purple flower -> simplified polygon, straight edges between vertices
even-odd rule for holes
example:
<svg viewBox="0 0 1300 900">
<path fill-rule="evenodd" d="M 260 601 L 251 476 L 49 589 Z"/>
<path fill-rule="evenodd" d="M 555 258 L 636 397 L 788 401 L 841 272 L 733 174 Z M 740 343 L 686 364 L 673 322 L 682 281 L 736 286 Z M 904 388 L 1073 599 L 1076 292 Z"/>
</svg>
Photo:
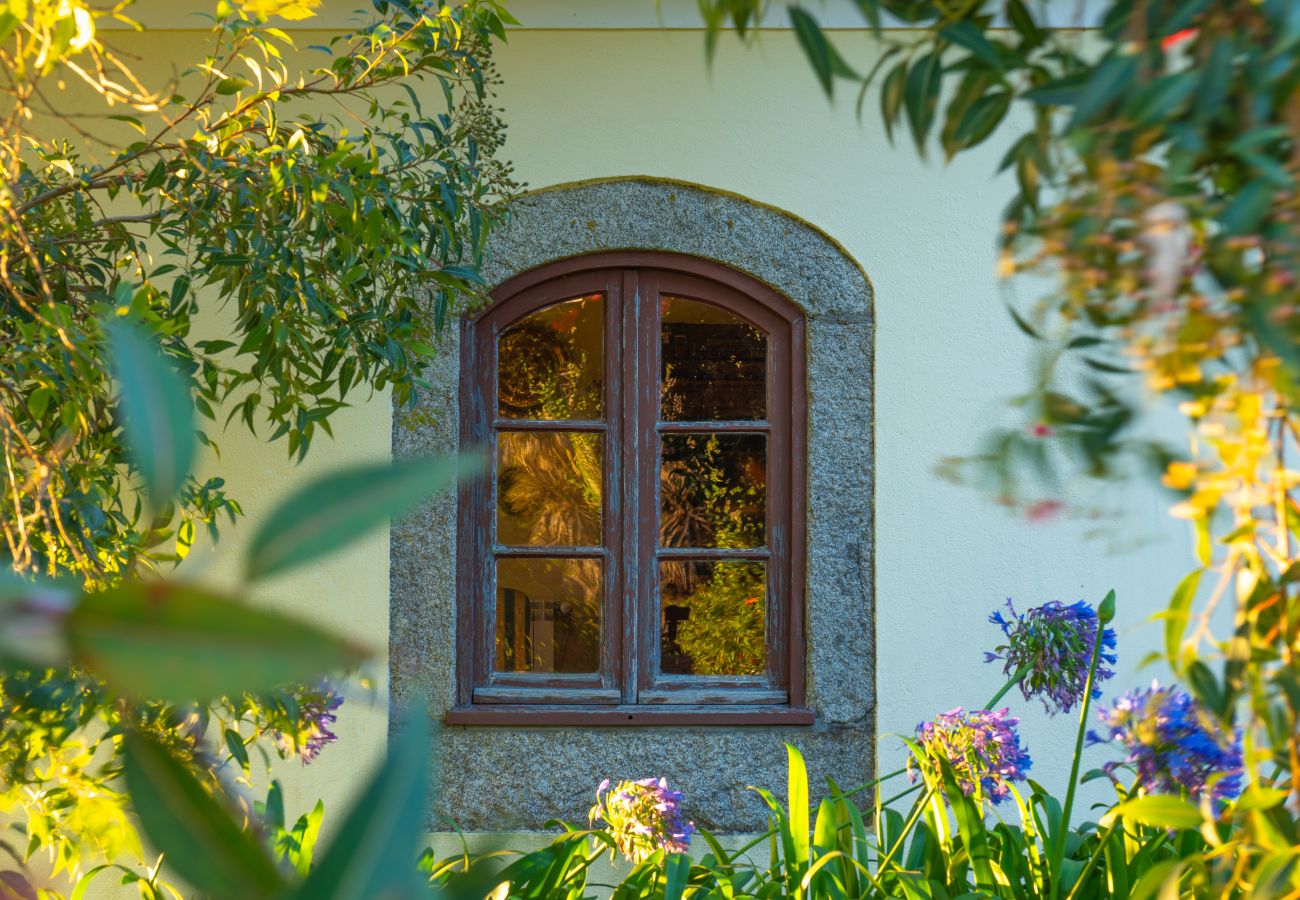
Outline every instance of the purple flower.
<svg viewBox="0 0 1300 900">
<path fill-rule="evenodd" d="M 1099 714 L 1105 726 L 1102 733 L 1088 732 L 1091 744 L 1118 741 L 1127 751 L 1124 761 L 1105 764 L 1107 774 L 1123 765 L 1130 765 L 1137 776 L 1137 788 L 1149 793 L 1174 794 L 1185 792 L 1193 798 L 1207 796 L 1216 801 L 1230 800 L 1240 792 L 1243 760 L 1240 730 L 1230 731 L 1214 716 L 1185 691 L 1176 686 L 1163 687 L 1154 682 L 1151 688 L 1127 693 L 1115 700 L 1111 708 Z"/>
<path fill-rule="evenodd" d="M 1055 600 L 1019 615 L 1009 598 L 1006 603 L 1010 618 L 995 610 L 989 617 L 989 621 L 1001 627 L 1007 641 L 998 646 L 995 653 L 985 653 L 985 661 L 1004 660 L 1004 673 L 1009 676 L 1026 669 L 1019 686 L 1025 699 L 1039 698 L 1050 715 L 1060 712 L 1068 712 L 1083 699 L 1091 657 L 1099 625 L 1097 612 L 1083 600 L 1067 605 Z M 1115 675 L 1111 668 L 1118 659 L 1112 651 L 1116 648 L 1116 633 L 1107 626 L 1102 633 L 1102 648 L 1091 695 L 1095 699 L 1101 696 L 1099 684 Z"/>
<path fill-rule="evenodd" d="M 1025 780 L 1031 761 L 1014 728 L 1020 720 L 1008 715 L 1008 708 L 995 711 L 964 711 L 959 707 L 917 726 L 916 735 L 924 760 L 910 757 L 907 766 L 909 778 L 915 782 L 917 775 L 915 769 L 928 764 L 932 769 L 938 760 L 945 760 L 951 767 L 962 793 L 979 801 L 989 799 L 997 805 L 1010 793 L 1012 782 Z"/>
<path fill-rule="evenodd" d="M 603 780 L 596 793 L 597 803 L 590 809 L 589 818 L 592 827 L 602 827 L 610 833 L 618 850 L 631 862 L 638 864 L 660 849 L 670 853 L 685 853 L 695 830 L 693 822 L 683 822 L 680 807 L 685 795 L 669 789 L 665 779 L 648 778 L 637 781 L 622 781 L 611 790 L 609 780 Z"/>
<path fill-rule="evenodd" d="M 275 742 L 283 757 L 298 755 L 304 765 L 312 762 L 324 747 L 339 738 L 329 729 L 337 720 L 336 711 L 344 699 L 325 679 L 301 689 L 294 698 L 297 710 L 297 717 L 275 722 L 272 727 Z"/>
</svg>

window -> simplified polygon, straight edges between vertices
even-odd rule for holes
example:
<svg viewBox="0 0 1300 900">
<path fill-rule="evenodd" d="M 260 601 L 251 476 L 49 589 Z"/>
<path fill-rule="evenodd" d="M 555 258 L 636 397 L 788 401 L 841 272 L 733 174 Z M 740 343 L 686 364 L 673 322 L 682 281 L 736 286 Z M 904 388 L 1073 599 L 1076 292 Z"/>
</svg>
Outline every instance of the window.
<svg viewBox="0 0 1300 900">
<path fill-rule="evenodd" d="M 458 708 L 447 714 L 452 723 L 751 722 L 812 721 L 803 708 L 803 616 L 805 415 L 803 319 L 793 303 L 753 279 L 714 263 L 673 254 L 628 252 L 576 258 L 519 275 L 496 291 L 494 305 L 464 327 L 461 350 L 461 444 L 487 452 L 491 473 L 462 487 L 459 516 Z"/>
</svg>

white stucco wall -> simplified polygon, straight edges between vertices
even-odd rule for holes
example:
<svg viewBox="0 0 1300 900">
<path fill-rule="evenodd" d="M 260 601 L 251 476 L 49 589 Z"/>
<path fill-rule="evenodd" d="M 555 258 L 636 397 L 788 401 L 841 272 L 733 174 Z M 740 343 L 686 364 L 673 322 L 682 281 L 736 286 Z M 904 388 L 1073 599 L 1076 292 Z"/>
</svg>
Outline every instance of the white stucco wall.
<svg viewBox="0 0 1300 900">
<path fill-rule="evenodd" d="M 792 212 L 828 232 L 861 264 L 874 284 L 876 309 L 876 667 L 881 771 L 901 760 L 892 732 L 910 732 L 917 722 L 956 705 L 979 705 L 1001 684 L 999 673 L 981 659 L 999 633 L 984 617 L 1008 595 L 1026 607 L 1053 599 L 1098 601 L 1111 586 L 1118 590 L 1121 672 L 1109 688 L 1151 679 L 1134 665 L 1159 640 L 1158 626 L 1140 627 L 1190 565 L 1187 539 L 1155 493 L 1139 483 L 1111 498 L 1126 510 L 1119 520 L 1027 524 L 977 493 L 940 481 L 932 471 L 939 457 L 972 452 L 985 428 L 1003 416 L 1002 400 L 1027 385 L 1030 342 L 1010 323 L 995 272 L 994 234 L 1010 185 L 990 177 L 1006 145 L 998 140 L 948 166 L 922 162 L 909 144 L 892 149 L 876 121 L 872 98 L 864 125 L 855 121 L 850 94 L 828 105 L 788 31 L 767 32 L 754 50 L 724 38 L 711 72 L 705 65 L 701 32 L 684 28 L 622 27 L 607 5 L 520 0 L 512 9 L 525 23 L 497 54 L 505 84 L 500 96 L 510 128 L 506 153 L 529 186 L 622 175 L 662 176 L 725 189 Z M 222 441 L 222 472 L 248 513 L 214 558 L 202 553 L 187 568 L 229 584 L 226 545 L 237 547 L 280 495 L 309 474 L 352 460 L 386 458 L 390 443 L 389 398 L 378 396 L 335 419 L 336 440 L 321 439 L 306 465 L 286 463 L 283 446 L 266 446 L 233 430 Z M 266 598 L 381 649 L 387 644 L 387 537 L 380 533 L 343 555 L 261 590 Z M 386 737 L 385 710 L 350 701 L 338 722 L 342 740 L 310 767 L 284 767 L 291 812 L 303 811 L 320 795 L 336 814 L 382 753 Z M 1020 703 L 1036 777 L 1049 786 L 1063 785 L 1074 728 Z M 193 36 L 174 32 L 122 38 L 147 58 L 184 53 Z M 845 32 L 841 45 L 865 66 L 872 52 L 869 37 Z M 1100 523 L 1110 528 L 1110 542 L 1086 537 Z M 534 17 L 548 27 L 530 31 Z"/>
</svg>

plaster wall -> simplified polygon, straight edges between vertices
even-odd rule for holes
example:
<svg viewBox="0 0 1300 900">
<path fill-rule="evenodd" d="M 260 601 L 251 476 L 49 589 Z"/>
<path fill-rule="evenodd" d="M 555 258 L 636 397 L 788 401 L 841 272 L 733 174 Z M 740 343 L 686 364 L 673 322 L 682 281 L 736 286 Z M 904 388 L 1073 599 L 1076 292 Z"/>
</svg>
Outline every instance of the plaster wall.
<svg viewBox="0 0 1300 900">
<path fill-rule="evenodd" d="M 984 430 L 1003 415 L 1002 399 L 1023 389 L 1029 376 L 1031 343 L 1011 325 L 1002 305 L 1033 299 L 1027 286 L 1009 297 L 995 279 L 994 233 L 1009 186 L 990 177 L 1006 145 L 998 139 L 948 166 L 920 161 L 911 145 L 891 148 L 871 111 L 859 126 L 848 95 L 827 104 L 789 32 L 765 32 L 754 50 L 723 39 L 711 72 L 705 64 L 700 32 L 585 29 L 515 30 L 497 56 L 505 83 L 500 96 L 511 129 L 506 152 L 530 186 L 633 175 L 678 179 L 738 193 L 808 220 L 839 242 L 870 276 L 875 296 L 875 711 L 880 771 L 895 769 L 901 755 L 891 733 L 909 732 L 919 720 L 957 705 L 980 706 L 1002 681 L 980 652 L 997 636 L 984 617 L 1008 595 L 1027 606 L 1053 599 L 1098 599 L 1111 587 L 1118 589 L 1121 665 L 1114 686 L 1150 679 L 1135 664 L 1158 640 L 1157 627 L 1140 625 L 1164 600 L 1189 561 L 1186 538 L 1156 494 L 1135 483 L 1109 497 L 1071 496 L 1080 505 L 1112 500 L 1118 512 L 1105 522 L 1071 516 L 1032 526 L 971 491 L 939 481 L 932 470 L 939 457 L 972 452 Z M 335 420 L 336 441 L 322 440 L 306 464 L 287 463 L 284 450 L 231 431 L 222 441 L 221 469 L 249 516 L 229 533 L 220 555 L 200 554 L 188 568 L 214 581 L 234 582 L 225 545 L 239 546 L 280 496 L 310 474 L 350 461 L 387 458 L 392 444 L 389 398 L 378 394 Z M 267 599 L 382 648 L 388 646 L 388 535 L 378 533 L 346 553 L 263 589 Z M 308 768 L 284 767 L 290 810 L 304 811 L 318 795 L 339 811 L 382 753 L 387 734 L 382 661 L 376 667 L 379 701 L 351 700 L 339 720 L 341 741 Z M 1022 732 L 1035 760 L 1035 775 L 1049 785 L 1065 777 L 1072 728 L 1024 705 Z M 121 43 L 162 70 L 166 59 L 192 58 L 197 36 L 177 32 L 121 37 Z M 867 66 L 872 53 L 869 37 L 845 33 L 842 45 Z M 640 777 L 650 772 L 575 772 L 580 793 L 607 775 Z M 690 770 L 695 760 L 665 756 L 654 775 Z M 525 25 L 539 0 L 514 4 Z M 495 760 L 503 781 L 513 778 L 511 758 Z M 1088 537 L 1103 525 L 1108 539 Z M 304 46 L 321 37 L 303 31 Z"/>
</svg>

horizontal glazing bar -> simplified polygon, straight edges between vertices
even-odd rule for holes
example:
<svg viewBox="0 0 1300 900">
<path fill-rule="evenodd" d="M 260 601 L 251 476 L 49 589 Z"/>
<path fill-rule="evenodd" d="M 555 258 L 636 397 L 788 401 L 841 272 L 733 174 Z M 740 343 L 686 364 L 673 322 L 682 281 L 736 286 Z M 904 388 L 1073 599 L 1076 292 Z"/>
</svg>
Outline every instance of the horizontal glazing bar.
<svg viewBox="0 0 1300 900">
<path fill-rule="evenodd" d="M 660 547 L 657 552 L 658 559 L 666 559 L 722 560 L 729 559 L 742 559 L 765 560 L 771 557 L 770 549 L 764 548 L 738 549 L 711 548 Z"/>
<path fill-rule="evenodd" d="M 698 421 L 680 422 L 658 422 L 657 429 L 661 432 L 691 432 L 712 431 L 735 432 L 765 432 L 770 431 L 770 423 L 763 421 Z"/>
<path fill-rule="evenodd" d="M 494 556 L 505 557 L 571 558 L 604 558 L 608 552 L 605 547 L 591 546 L 585 546 L 573 547 L 544 545 L 540 546 L 511 546 L 495 545 L 493 549 Z"/>
<path fill-rule="evenodd" d="M 493 424 L 495 429 L 503 431 L 532 431 L 553 432 L 557 431 L 604 432 L 607 427 L 606 422 L 599 420 L 532 420 L 496 419 Z"/>
</svg>

